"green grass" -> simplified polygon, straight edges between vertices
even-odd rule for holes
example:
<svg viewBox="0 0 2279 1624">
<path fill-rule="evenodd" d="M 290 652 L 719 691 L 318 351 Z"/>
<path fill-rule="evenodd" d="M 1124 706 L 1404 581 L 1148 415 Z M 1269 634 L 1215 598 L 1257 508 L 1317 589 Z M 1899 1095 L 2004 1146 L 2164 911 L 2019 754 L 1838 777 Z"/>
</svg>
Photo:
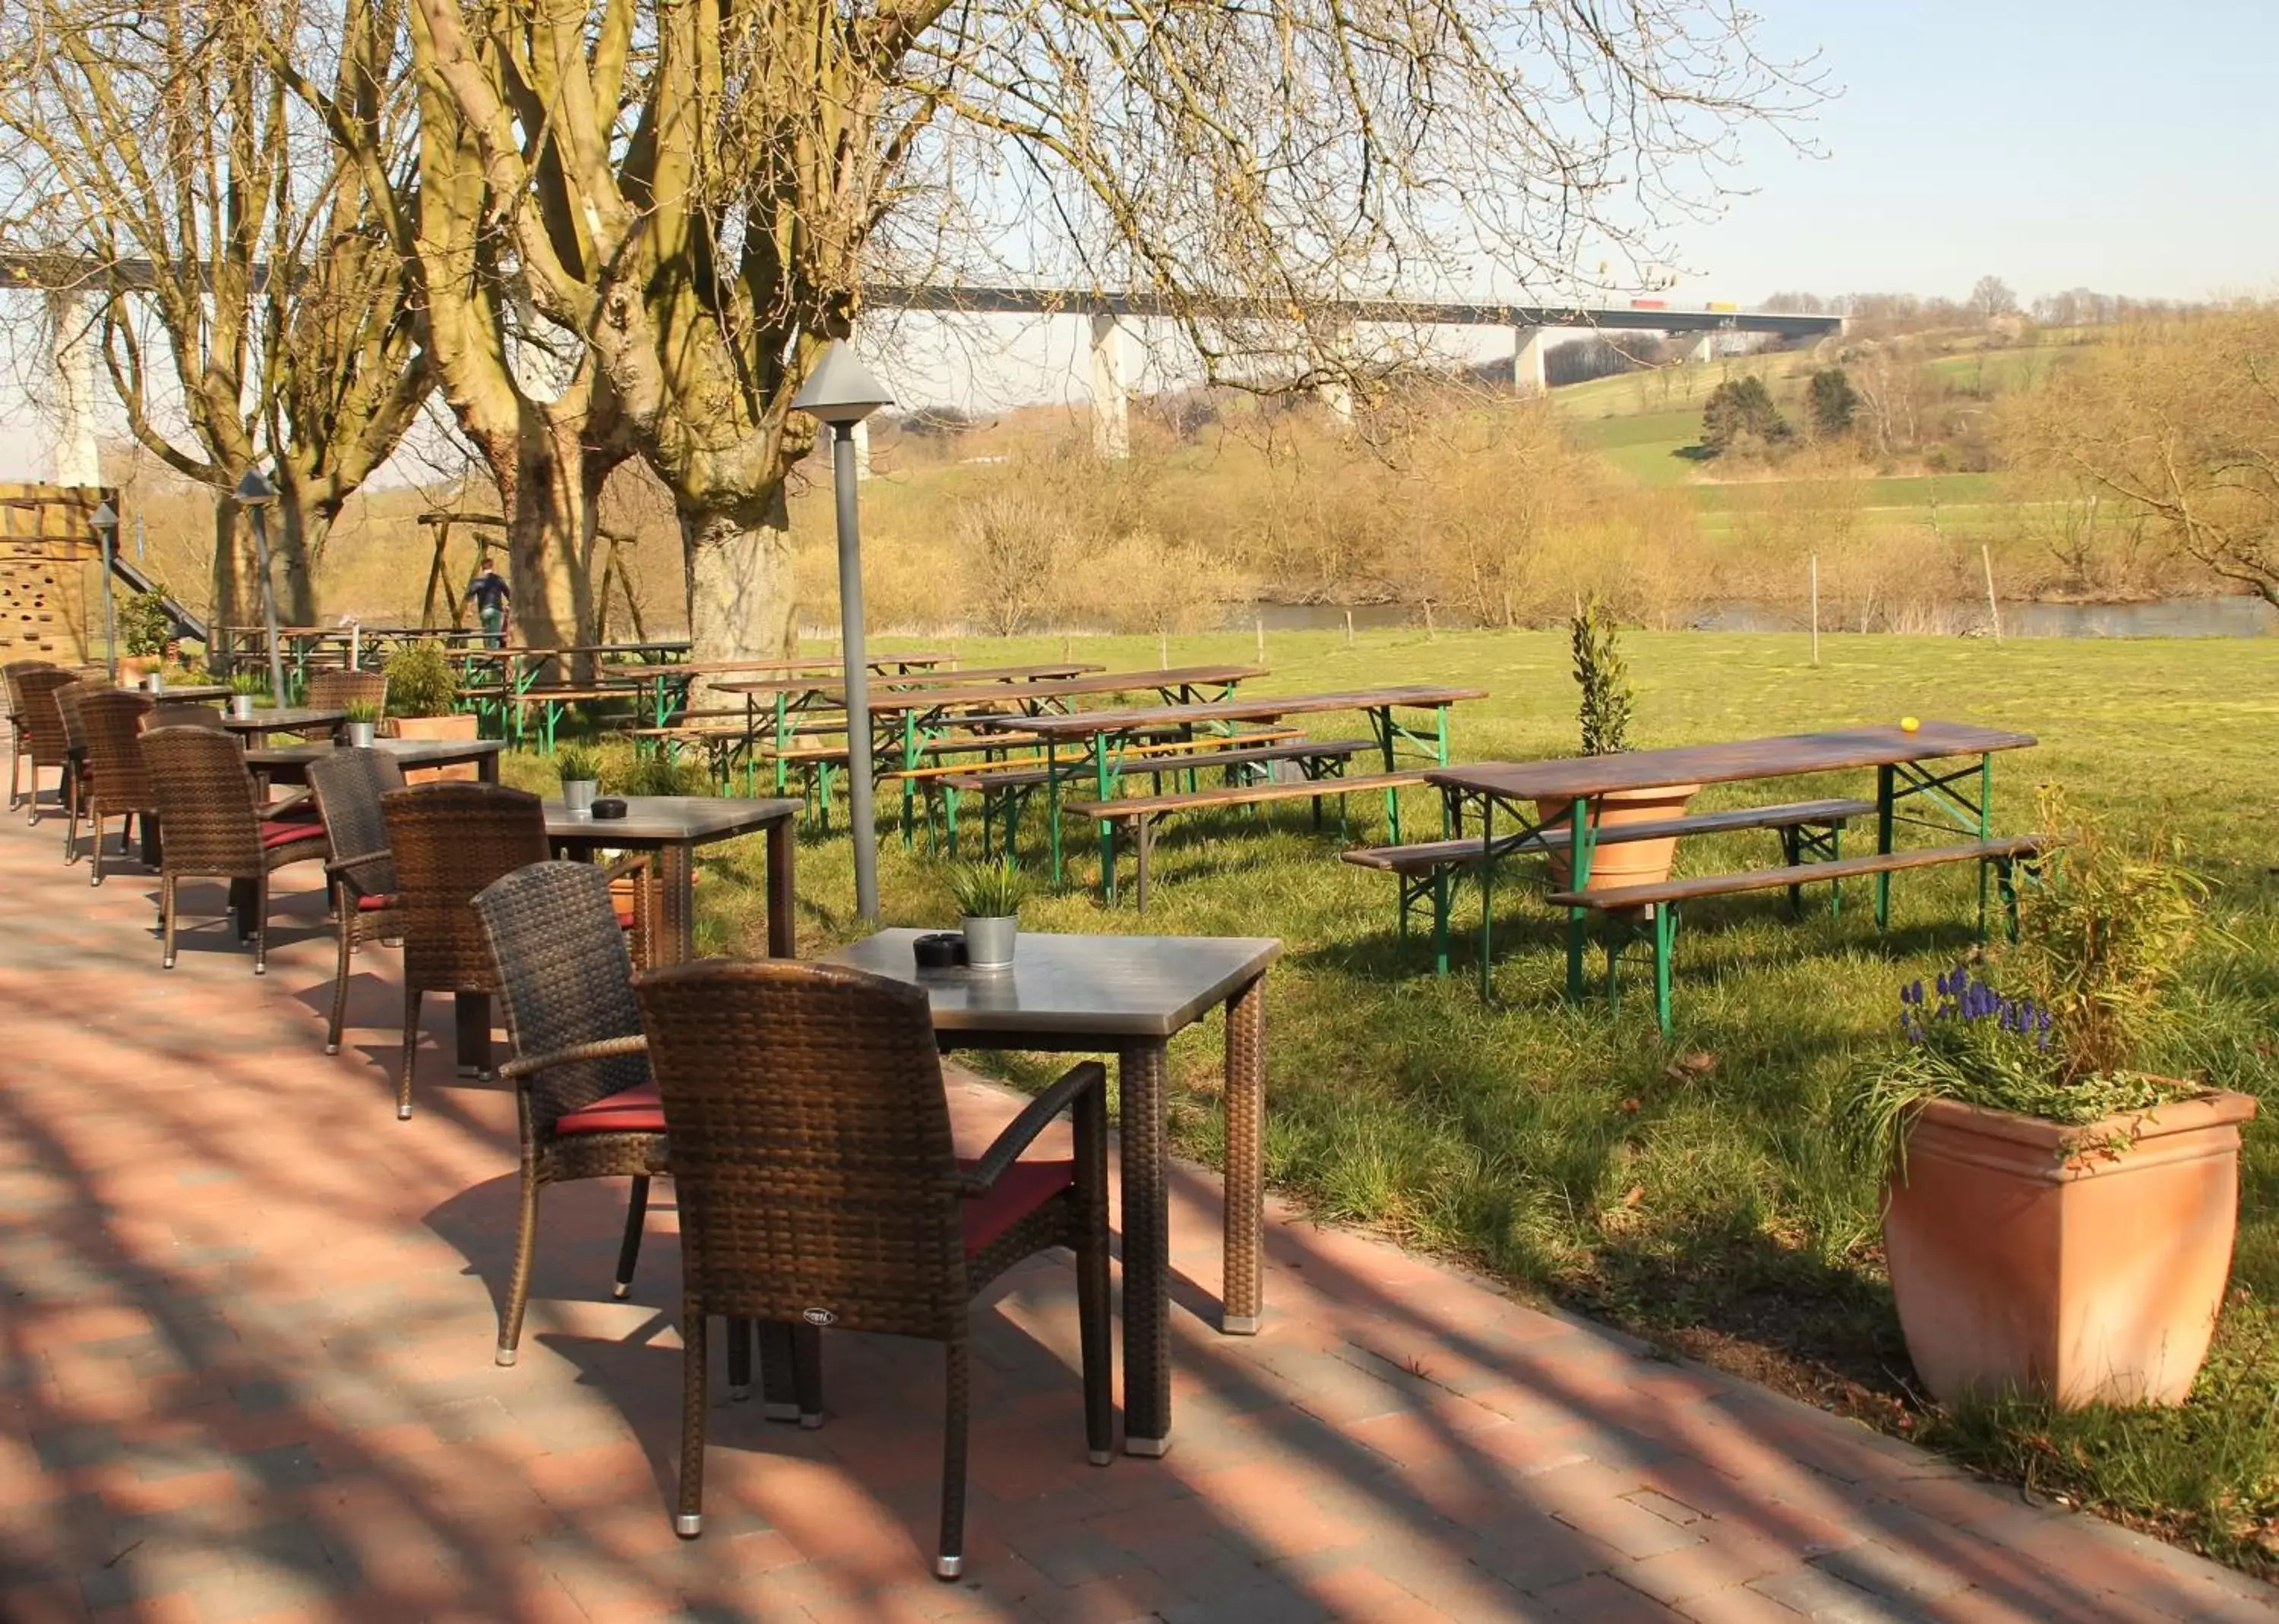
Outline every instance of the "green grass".
<svg viewBox="0 0 2279 1624">
<path fill-rule="evenodd" d="M 2279 1520 L 2279 1148 L 2263 1122 L 2249 1129 L 2235 1284 L 2208 1376 L 2184 1410 L 2055 1417 L 2017 1409 L 1953 1419 L 1916 1411 L 1899 1382 L 1907 1367 L 1879 1262 L 1876 1189 L 1835 1154 L 1830 1103 L 1852 1073 L 1888 1043 L 1894 988 L 1971 946 L 1969 882 L 1955 873 L 1903 877 L 1890 935 L 1879 938 L 1861 908 L 1792 921 L 1776 899 L 1738 899 L 1691 915 L 1678 951 L 1676 1041 L 1664 1045 L 1635 988 L 1619 1013 L 1563 1003 L 1561 935 L 1522 882 L 1502 888 L 1494 1003 L 1478 1000 L 1468 953 L 1476 903 L 1459 902 L 1459 972 L 1437 982 L 1422 943 L 1398 940 L 1390 885 L 1338 862 L 1336 832 L 1313 833 L 1297 807 L 1173 823 L 1157 850 L 1159 888 L 1147 918 L 1094 900 L 1090 842 L 1078 839 L 1070 889 L 1032 901 L 1024 922 L 1042 930 L 1277 935 L 1286 947 L 1271 984 L 1270 1177 L 1317 1212 L 1457 1257 L 1660 1342 L 1954 1450 L 2252 1567 Z M 2026 827 L 2038 781 L 2062 780 L 2080 801 L 2131 822 L 2169 819 L 2214 886 L 2216 924 L 2192 966 L 2194 1023 L 2176 1064 L 2276 1101 L 2267 1052 L 2279 975 L 2266 742 L 2279 722 L 2279 642 L 2063 643 L 1830 636 L 1816 670 L 1800 638 L 1636 633 L 1627 640 L 1642 747 L 1759 735 L 1922 714 L 2028 729 L 2045 742 L 1997 766 L 1998 826 Z M 1268 690 L 1307 691 L 1384 681 L 1463 681 L 1494 695 L 1455 713 L 1457 760 L 1571 754 L 1575 692 L 1559 635 L 1385 633 L 1347 649 L 1337 634 L 1271 638 Z M 754 953 L 763 942 L 757 847 L 730 849 L 701 887 L 708 947 Z M 802 849 L 802 938 L 810 951 L 855 934 L 847 841 L 815 837 Z M 1216 1157 L 1216 1030 L 1195 1030 L 1175 1046 L 1174 1129 L 1181 1149 Z M 881 887 L 888 922 L 940 927 L 954 919 L 943 862 L 885 839 Z M 1862 791 L 1857 776 L 1711 791 L 1703 806 Z M 1771 860 L 1769 836 L 1689 845 L 1682 870 Z M 1077 639 L 1079 654 L 1117 669 L 1154 665 L 1153 640 Z M 1248 635 L 1174 639 L 1172 662 L 1252 657 Z M 1055 639 L 958 646 L 969 661 L 1059 655 Z M 1310 718 L 1319 736 L 1350 736 L 1353 718 Z M 1382 816 L 1355 798 L 1362 838 Z M 1420 795 L 1412 829 L 1434 826 Z"/>
</svg>

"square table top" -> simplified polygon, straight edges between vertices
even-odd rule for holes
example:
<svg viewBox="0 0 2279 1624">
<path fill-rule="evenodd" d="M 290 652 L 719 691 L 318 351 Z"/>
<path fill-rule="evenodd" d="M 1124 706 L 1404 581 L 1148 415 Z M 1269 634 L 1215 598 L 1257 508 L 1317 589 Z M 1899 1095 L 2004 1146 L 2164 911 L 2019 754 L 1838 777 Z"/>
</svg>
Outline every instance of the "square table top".
<svg viewBox="0 0 2279 1624">
<path fill-rule="evenodd" d="M 377 737 L 370 747 L 390 755 L 404 766 L 460 764 L 505 750 L 505 741 L 495 739 L 430 739 Z M 337 747 L 329 739 L 282 747 L 249 747 L 245 753 L 248 764 L 257 769 L 303 765 L 333 754 Z"/>
<path fill-rule="evenodd" d="M 346 720 L 346 711 L 337 708 L 286 708 L 256 709 L 249 716 L 242 718 L 225 713 L 220 722 L 224 728 L 234 732 L 291 732 L 334 726 Z"/>
<path fill-rule="evenodd" d="M 893 927 L 826 954 L 820 961 L 858 969 L 925 990 L 938 1031 L 979 1034 L 1000 1032 L 1101 1038 L 1170 1038 L 1268 969 L 1281 953 L 1278 938 L 1198 938 L 1020 932 L 1012 966 L 1001 970 L 918 969 L 910 944 L 926 931 Z"/>
<path fill-rule="evenodd" d="M 228 697 L 234 691 L 225 684 L 168 683 L 163 688 L 154 691 L 146 686 L 131 690 L 140 693 L 159 703 L 177 701 L 190 702 Z"/>
<path fill-rule="evenodd" d="M 626 797 L 627 816 L 620 819 L 570 814 L 558 798 L 543 802 L 549 839 L 560 843 L 620 848 L 664 845 L 699 844 L 749 832 L 798 816 L 804 803 L 797 798 L 750 799 L 702 796 Z"/>
<path fill-rule="evenodd" d="M 1984 754 L 2033 747 L 2038 740 L 2030 734 L 1953 722 L 1925 721 L 1912 733 L 1893 724 L 1585 757 L 1560 758 L 1528 762 L 1483 762 L 1431 770 L 1425 774 L 1428 784 L 1510 800 L 1563 799 L 1684 784 L 1707 785 Z"/>
</svg>

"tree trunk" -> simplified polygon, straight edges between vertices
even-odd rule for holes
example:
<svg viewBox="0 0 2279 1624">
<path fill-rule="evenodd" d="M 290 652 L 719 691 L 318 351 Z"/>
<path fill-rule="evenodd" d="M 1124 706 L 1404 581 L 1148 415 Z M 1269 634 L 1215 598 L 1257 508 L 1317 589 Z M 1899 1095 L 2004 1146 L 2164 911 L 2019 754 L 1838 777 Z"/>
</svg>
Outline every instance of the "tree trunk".
<svg viewBox="0 0 2279 1624">
<path fill-rule="evenodd" d="M 228 493 L 217 491 L 213 499 L 214 546 L 212 550 L 211 627 L 258 627 L 263 620 L 256 563 L 257 553 L 239 503 Z"/>
<path fill-rule="evenodd" d="M 681 514 L 693 662 L 783 657 L 792 651 L 796 594 L 794 562 L 784 492 L 779 480 L 770 490 L 735 508 L 685 511 Z"/>
<path fill-rule="evenodd" d="M 511 596 L 512 642 L 526 647 L 551 648 L 575 647 L 586 641 L 581 630 L 590 622 L 591 590 L 579 564 L 586 508 L 582 445 L 576 431 L 550 423 L 535 410 L 524 411 L 514 437 L 478 437 L 498 485 L 507 519 L 507 576 Z M 464 593 L 465 582 L 446 582 L 447 591 Z"/>
<path fill-rule="evenodd" d="M 272 574 L 278 596 L 278 610 L 281 624 L 307 626 L 318 624 L 318 608 L 313 572 L 331 522 L 313 503 L 301 497 L 289 484 L 281 489 L 274 511 L 275 521 L 271 534 Z"/>
</svg>

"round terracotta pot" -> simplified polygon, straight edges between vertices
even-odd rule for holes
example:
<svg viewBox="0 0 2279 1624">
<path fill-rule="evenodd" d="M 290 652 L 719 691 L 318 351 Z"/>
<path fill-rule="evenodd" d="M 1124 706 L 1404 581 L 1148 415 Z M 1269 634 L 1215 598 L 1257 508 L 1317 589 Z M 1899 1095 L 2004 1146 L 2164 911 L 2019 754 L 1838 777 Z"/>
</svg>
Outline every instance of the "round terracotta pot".
<svg viewBox="0 0 2279 1624">
<path fill-rule="evenodd" d="M 1932 1101 L 1915 1117 L 1905 1137 L 1903 1170 L 1891 1181 L 1883 1226 L 1887 1265 L 1909 1353 L 1922 1382 L 1942 1401 L 2014 1391 L 2047 1397 L 2062 1406 L 2182 1403 L 2206 1355 L 2229 1275 L 2237 1221 L 2239 1125 L 2257 1111 L 2252 1097 L 2216 1090 L 2191 1099 L 2074 1128 L 1950 1101 Z"/>
<path fill-rule="evenodd" d="M 1595 845 L 1586 891 L 1604 891 L 1635 885 L 1656 884 L 1669 877 L 1678 845 L 1678 836 Z M 1678 785 L 1649 789 L 1614 792 L 1600 799 L 1592 828 L 1601 832 L 1638 823 L 1661 822 L 1683 816 L 1698 785 Z M 1548 829 L 1564 825 L 1570 816 L 1571 801 L 1537 801 L 1539 826 Z M 1567 888 L 1572 871 L 1568 851 L 1563 846 L 1545 854 L 1554 890 Z"/>
</svg>

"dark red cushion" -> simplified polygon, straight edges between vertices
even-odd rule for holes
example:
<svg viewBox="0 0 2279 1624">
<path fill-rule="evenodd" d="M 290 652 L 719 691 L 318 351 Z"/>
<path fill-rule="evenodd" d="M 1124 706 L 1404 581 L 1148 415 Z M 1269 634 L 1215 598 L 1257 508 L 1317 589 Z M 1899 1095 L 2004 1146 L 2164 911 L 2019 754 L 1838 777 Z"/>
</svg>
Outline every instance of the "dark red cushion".
<svg viewBox="0 0 2279 1624">
<path fill-rule="evenodd" d="M 262 840 L 265 850 L 322 837 L 321 823 L 288 819 L 280 819 L 262 824 Z"/>
<path fill-rule="evenodd" d="M 978 1254 L 1019 1222 L 1074 1184 L 1073 1161 L 1017 1161 L 998 1180 L 987 1194 L 963 1202 L 963 1250 L 968 1258 Z M 970 1171 L 975 1164 L 970 1160 L 961 1160 L 961 1168 Z"/>
<path fill-rule="evenodd" d="M 372 895 L 358 894 L 356 900 L 357 908 L 362 912 L 372 912 L 384 911 L 396 906 L 397 898 L 392 893 Z"/>
<path fill-rule="evenodd" d="M 557 1119 L 553 1131 L 557 1137 L 610 1132 L 640 1132 L 662 1133 L 665 1127 L 660 1098 L 654 1086 L 644 1084 L 613 1094 Z"/>
<path fill-rule="evenodd" d="M 612 904 L 617 922 L 621 929 L 632 930 L 635 923 L 635 910 L 632 901 L 612 898 Z"/>
<path fill-rule="evenodd" d="M 321 827 L 321 815 L 313 802 L 303 801 L 283 811 L 277 813 L 270 821 L 276 823 L 290 823 Z"/>
</svg>

